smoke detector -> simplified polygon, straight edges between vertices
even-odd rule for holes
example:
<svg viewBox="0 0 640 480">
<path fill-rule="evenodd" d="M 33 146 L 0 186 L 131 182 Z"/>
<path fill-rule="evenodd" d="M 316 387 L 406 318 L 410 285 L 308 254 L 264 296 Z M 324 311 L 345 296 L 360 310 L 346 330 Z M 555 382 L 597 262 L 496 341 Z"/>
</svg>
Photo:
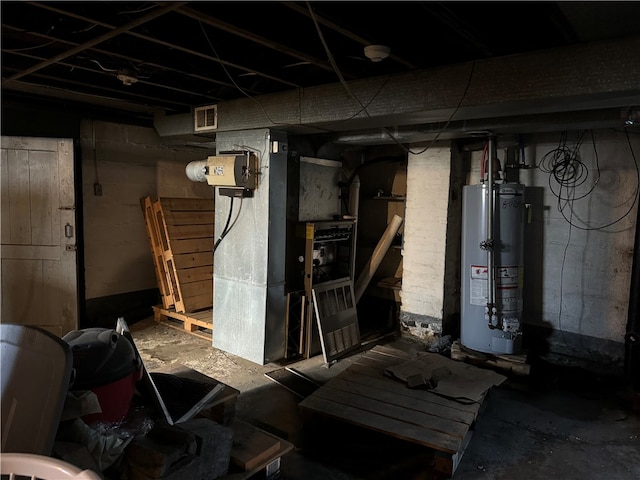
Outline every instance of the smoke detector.
<svg viewBox="0 0 640 480">
<path fill-rule="evenodd" d="M 383 45 L 369 45 L 364 47 L 364 55 L 368 58 L 373 62 L 379 62 L 387 58 L 390 54 L 390 47 Z"/>
</svg>

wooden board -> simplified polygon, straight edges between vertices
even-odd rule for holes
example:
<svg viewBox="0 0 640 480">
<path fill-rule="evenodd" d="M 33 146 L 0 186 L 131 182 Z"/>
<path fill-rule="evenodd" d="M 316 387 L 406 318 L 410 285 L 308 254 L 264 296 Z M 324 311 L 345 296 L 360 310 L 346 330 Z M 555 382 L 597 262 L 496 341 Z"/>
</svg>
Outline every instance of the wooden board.
<svg viewBox="0 0 640 480">
<path fill-rule="evenodd" d="M 268 459 L 272 457 L 280 448 L 281 444 L 280 439 L 257 428 L 246 422 L 237 419 L 232 422 L 231 427 L 233 430 L 233 443 L 231 453 L 231 462 L 240 468 L 244 471 L 249 471 L 258 467 Z"/>
<path fill-rule="evenodd" d="M 201 311 L 188 313 L 188 314 L 177 312 L 173 309 L 165 309 L 160 306 L 153 306 L 154 316 L 155 321 L 170 327 L 179 329 L 204 339 L 211 341 L 212 337 L 213 324 L 212 317 L 212 309 L 203 310 Z"/>
<path fill-rule="evenodd" d="M 489 354 L 475 351 L 462 346 L 458 340 L 453 342 L 451 349 L 451 359 L 461 361 L 480 366 L 484 366 L 494 368 L 519 375 L 530 375 L 530 364 L 527 364 L 527 355 L 523 354 L 515 355 Z"/>
<path fill-rule="evenodd" d="M 471 437 L 471 432 L 484 401 L 477 403 L 461 403 L 435 394 L 427 390 L 408 388 L 406 384 L 385 373 L 386 368 L 417 358 L 407 353 L 389 346 L 376 346 L 361 357 L 352 365 L 322 386 L 298 405 L 304 413 L 322 415 L 423 446 L 436 457 L 435 469 L 451 476 L 457 467 Z"/>
<path fill-rule="evenodd" d="M 279 438 L 280 446 L 278 450 L 252 470 L 244 471 L 240 471 L 239 467 L 231 463 L 228 474 L 219 480 L 247 480 L 253 478 L 278 478 L 276 474 L 270 474 L 268 473 L 274 470 L 279 471 L 280 460 L 282 456 L 294 449 L 294 444 Z M 265 472 L 260 474 L 260 477 L 255 476 L 260 472 Z M 275 465 L 275 469 L 271 468 Z"/>
</svg>

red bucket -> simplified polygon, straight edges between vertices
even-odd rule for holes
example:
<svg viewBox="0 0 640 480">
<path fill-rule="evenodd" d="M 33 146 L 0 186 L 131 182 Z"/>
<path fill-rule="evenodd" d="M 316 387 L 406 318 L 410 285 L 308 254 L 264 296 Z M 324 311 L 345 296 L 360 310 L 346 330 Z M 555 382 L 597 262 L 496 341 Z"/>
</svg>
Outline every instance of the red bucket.
<svg viewBox="0 0 640 480">
<path fill-rule="evenodd" d="M 131 342 L 126 337 L 119 334 L 114 329 L 91 328 L 70 332 L 62 338 L 70 345 L 73 356 L 73 363 L 75 371 L 75 378 L 71 390 L 90 390 L 96 394 L 101 407 L 102 412 L 87 415 L 82 418 L 87 423 L 106 422 L 110 423 L 123 421 L 131 406 L 136 384 L 141 378 L 143 373 L 142 362 Z"/>
</svg>

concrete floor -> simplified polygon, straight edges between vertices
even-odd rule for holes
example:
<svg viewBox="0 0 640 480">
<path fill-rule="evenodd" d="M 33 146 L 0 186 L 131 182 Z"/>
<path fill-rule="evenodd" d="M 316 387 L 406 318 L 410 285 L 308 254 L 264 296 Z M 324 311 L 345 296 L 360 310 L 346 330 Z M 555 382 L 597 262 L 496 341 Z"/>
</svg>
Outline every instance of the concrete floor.
<svg viewBox="0 0 640 480">
<path fill-rule="evenodd" d="M 632 400 L 637 401 L 637 394 L 630 394 L 618 379 L 594 377 L 586 372 L 534 363 L 530 376 L 510 379 L 491 390 L 485 411 L 478 418 L 471 441 L 453 478 L 469 480 L 572 480 L 640 480 L 640 419 L 637 408 L 631 408 Z M 297 408 L 300 398 L 263 375 L 282 366 L 278 364 L 261 366 L 213 348 L 209 341 L 157 323 L 150 318 L 131 325 L 132 335 L 149 371 L 176 361 L 240 390 L 236 416 L 293 443 L 297 447 L 281 459 L 281 480 L 345 480 L 350 479 L 375 480 L 411 480 L 444 478 L 432 470 L 422 448 L 387 436 L 324 420 L 311 425 L 302 421 Z M 351 365 L 360 353 L 341 360 L 328 368 L 324 363 L 321 355 L 289 365 L 321 383 L 325 382 Z M 401 338 L 393 344 L 414 352 L 423 348 L 420 344 Z"/>
</svg>

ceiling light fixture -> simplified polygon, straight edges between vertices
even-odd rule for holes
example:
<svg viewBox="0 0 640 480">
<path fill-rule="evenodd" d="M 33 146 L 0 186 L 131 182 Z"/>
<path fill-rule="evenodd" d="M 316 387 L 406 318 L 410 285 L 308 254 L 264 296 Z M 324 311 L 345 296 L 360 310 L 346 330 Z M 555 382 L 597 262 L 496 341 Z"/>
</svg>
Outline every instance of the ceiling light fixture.
<svg viewBox="0 0 640 480">
<path fill-rule="evenodd" d="M 117 78 L 125 85 L 132 85 L 132 84 L 137 82 L 138 80 L 135 76 L 131 75 L 128 71 L 124 70 L 120 70 L 117 74 Z"/>
<path fill-rule="evenodd" d="M 364 47 L 364 55 L 368 58 L 373 62 L 379 62 L 387 58 L 390 54 L 390 47 L 383 45 L 369 45 Z"/>
</svg>

